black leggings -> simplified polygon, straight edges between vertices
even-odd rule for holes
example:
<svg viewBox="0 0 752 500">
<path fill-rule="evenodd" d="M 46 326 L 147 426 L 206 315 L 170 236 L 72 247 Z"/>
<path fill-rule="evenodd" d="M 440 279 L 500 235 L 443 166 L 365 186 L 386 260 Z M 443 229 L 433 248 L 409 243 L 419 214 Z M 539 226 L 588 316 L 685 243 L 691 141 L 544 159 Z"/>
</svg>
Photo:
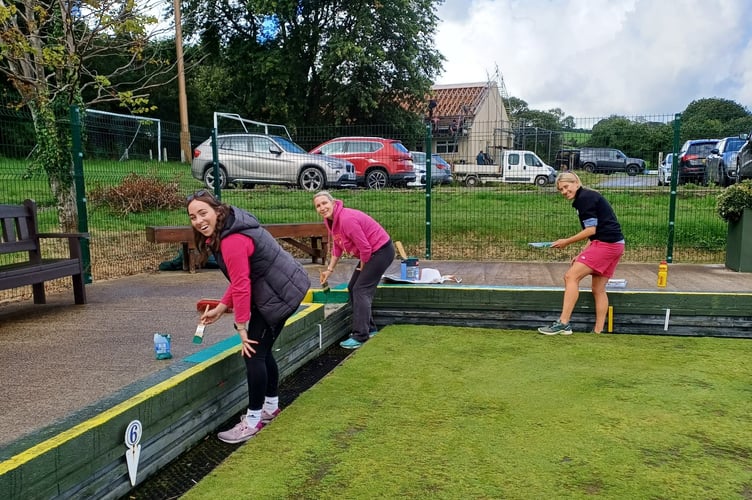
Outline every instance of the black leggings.
<svg viewBox="0 0 752 500">
<path fill-rule="evenodd" d="M 383 274 L 393 262 L 395 257 L 394 247 L 391 240 L 373 253 L 370 260 L 365 264 L 359 262 L 350 280 L 348 286 L 352 308 L 352 337 L 359 341 L 364 342 L 369 339 L 369 332 L 377 329 L 372 317 L 372 303 L 375 292 Z M 362 268 L 359 272 L 357 268 Z"/>
<path fill-rule="evenodd" d="M 278 397 L 279 369 L 273 354 L 273 345 L 283 328 L 285 323 L 289 316 L 280 321 L 277 325 L 270 326 L 255 306 L 251 308 L 251 317 L 248 328 L 248 338 L 259 342 L 251 345 L 256 352 L 250 358 L 243 356 L 246 366 L 249 401 L 249 410 L 261 410 L 266 396 L 271 397 Z"/>
</svg>

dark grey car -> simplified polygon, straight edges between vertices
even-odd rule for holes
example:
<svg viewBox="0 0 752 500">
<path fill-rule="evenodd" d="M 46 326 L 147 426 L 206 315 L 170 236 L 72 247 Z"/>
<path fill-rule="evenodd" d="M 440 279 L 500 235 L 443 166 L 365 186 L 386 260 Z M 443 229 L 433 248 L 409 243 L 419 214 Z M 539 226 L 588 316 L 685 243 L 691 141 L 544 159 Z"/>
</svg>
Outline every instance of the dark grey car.
<svg viewBox="0 0 752 500">
<path fill-rule="evenodd" d="M 716 147 L 719 139 L 698 139 L 694 140 L 686 140 L 678 154 L 678 166 L 677 185 L 681 185 L 690 182 L 700 185 L 706 185 L 708 179 L 706 166 L 707 158 Z"/>
<path fill-rule="evenodd" d="M 706 167 L 708 183 L 713 183 L 725 187 L 735 182 L 737 177 L 736 166 L 736 156 L 738 151 L 744 143 L 744 139 L 738 137 L 727 137 L 719 141 L 706 160 Z"/>
<path fill-rule="evenodd" d="M 634 176 L 645 172 L 645 162 L 643 159 L 631 158 L 621 151 L 613 148 L 582 148 L 579 153 L 580 168 L 588 172 L 601 173 L 626 172 L 629 176 Z"/>
<path fill-rule="evenodd" d="M 739 181 L 752 178 L 752 131 L 749 132 L 751 133 L 747 135 L 744 143 L 737 153 L 736 161 L 737 171 L 737 178 Z"/>
</svg>

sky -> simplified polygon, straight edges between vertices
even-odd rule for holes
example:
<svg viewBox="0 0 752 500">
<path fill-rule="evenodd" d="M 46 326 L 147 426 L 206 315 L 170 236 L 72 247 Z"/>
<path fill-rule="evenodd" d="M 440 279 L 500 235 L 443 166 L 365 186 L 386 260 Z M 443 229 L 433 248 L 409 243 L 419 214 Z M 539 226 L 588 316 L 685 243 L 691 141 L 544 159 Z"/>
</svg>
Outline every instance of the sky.
<svg viewBox="0 0 752 500">
<path fill-rule="evenodd" d="M 714 97 L 732 100 L 752 111 L 752 0 L 446 0 L 437 10 L 440 21 L 435 41 L 437 49 L 445 56 L 444 70 L 435 83 L 450 84 L 486 81 L 499 70 L 509 95 L 526 101 L 530 109 L 543 110 L 558 108 L 577 119 L 605 117 L 615 114 L 629 117 L 671 115 L 682 112 L 693 100 Z"/>
</svg>

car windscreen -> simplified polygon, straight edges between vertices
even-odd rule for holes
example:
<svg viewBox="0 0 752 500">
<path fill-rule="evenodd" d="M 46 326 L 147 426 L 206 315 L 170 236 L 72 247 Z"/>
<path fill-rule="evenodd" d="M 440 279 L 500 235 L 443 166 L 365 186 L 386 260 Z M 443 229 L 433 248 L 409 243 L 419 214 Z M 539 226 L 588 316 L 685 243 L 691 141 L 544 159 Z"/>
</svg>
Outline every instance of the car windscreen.
<svg viewBox="0 0 752 500">
<path fill-rule="evenodd" d="M 692 154 L 696 154 L 702 157 L 706 157 L 710 154 L 711 150 L 715 148 L 717 143 L 715 142 L 708 142 L 702 143 L 692 144 L 689 148 L 688 152 Z"/>
<path fill-rule="evenodd" d="M 406 153 L 410 153 L 407 149 L 402 143 L 398 142 L 393 142 L 392 145 L 395 150 L 399 152 Z"/>
<path fill-rule="evenodd" d="M 280 136 L 272 136 L 279 146 L 283 149 L 288 152 L 295 153 L 303 153 L 303 154 L 307 153 L 305 150 L 295 143 L 291 141 Z"/>
<path fill-rule="evenodd" d="M 738 151 L 743 145 L 745 141 L 741 139 L 729 139 L 726 144 L 726 147 L 725 151 L 727 152 L 731 152 Z"/>
</svg>

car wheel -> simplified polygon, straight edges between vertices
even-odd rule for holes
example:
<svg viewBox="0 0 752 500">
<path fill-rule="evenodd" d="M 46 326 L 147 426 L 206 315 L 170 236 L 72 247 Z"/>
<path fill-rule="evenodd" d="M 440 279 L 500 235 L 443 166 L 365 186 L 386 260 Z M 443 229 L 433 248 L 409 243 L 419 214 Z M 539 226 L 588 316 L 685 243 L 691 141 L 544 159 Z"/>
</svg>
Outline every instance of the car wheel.
<svg viewBox="0 0 752 500">
<path fill-rule="evenodd" d="M 539 176 L 537 177 L 536 177 L 534 182 L 536 186 L 542 187 L 546 186 L 548 182 L 547 178 L 543 176 Z"/>
<path fill-rule="evenodd" d="M 317 191 L 323 189 L 325 182 L 324 175 L 317 167 L 307 167 L 302 170 L 299 176 L 298 183 L 301 189 L 308 191 Z"/>
<path fill-rule="evenodd" d="M 741 160 L 740 160 L 737 155 L 736 168 L 736 175 L 735 182 L 741 182 L 743 179 L 741 169 Z"/>
<path fill-rule="evenodd" d="M 583 166 L 583 170 L 584 170 L 589 173 L 594 173 L 595 171 L 595 165 L 591 163 L 587 163 Z"/>
<path fill-rule="evenodd" d="M 659 175 L 657 182 L 658 187 L 659 186 L 663 186 L 664 184 L 664 183 L 660 177 Z"/>
<path fill-rule="evenodd" d="M 465 183 L 467 187 L 473 187 L 477 186 L 478 182 L 478 178 L 474 176 L 470 176 L 465 179 Z"/>
<path fill-rule="evenodd" d="M 377 169 L 370 170 L 366 176 L 366 187 L 369 189 L 373 189 L 377 190 L 384 189 L 388 184 L 388 174 L 383 169 L 377 168 Z"/>
<path fill-rule="evenodd" d="M 639 172 L 639 168 L 635 165 L 629 165 L 627 168 L 627 174 L 630 176 L 636 176 Z"/>
<path fill-rule="evenodd" d="M 214 184 L 215 180 L 214 173 L 214 169 L 212 165 L 204 171 L 203 180 L 206 186 L 210 189 L 214 189 L 215 185 Z M 219 188 L 224 190 L 227 186 L 227 173 L 224 167 L 220 165 L 219 168 Z"/>
<path fill-rule="evenodd" d="M 729 182 L 724 170 L 723 166 L 719 166 L 718 177 L 718 185 L 722 187 L 725 187 L 729 185 Z"/>
</svg>

